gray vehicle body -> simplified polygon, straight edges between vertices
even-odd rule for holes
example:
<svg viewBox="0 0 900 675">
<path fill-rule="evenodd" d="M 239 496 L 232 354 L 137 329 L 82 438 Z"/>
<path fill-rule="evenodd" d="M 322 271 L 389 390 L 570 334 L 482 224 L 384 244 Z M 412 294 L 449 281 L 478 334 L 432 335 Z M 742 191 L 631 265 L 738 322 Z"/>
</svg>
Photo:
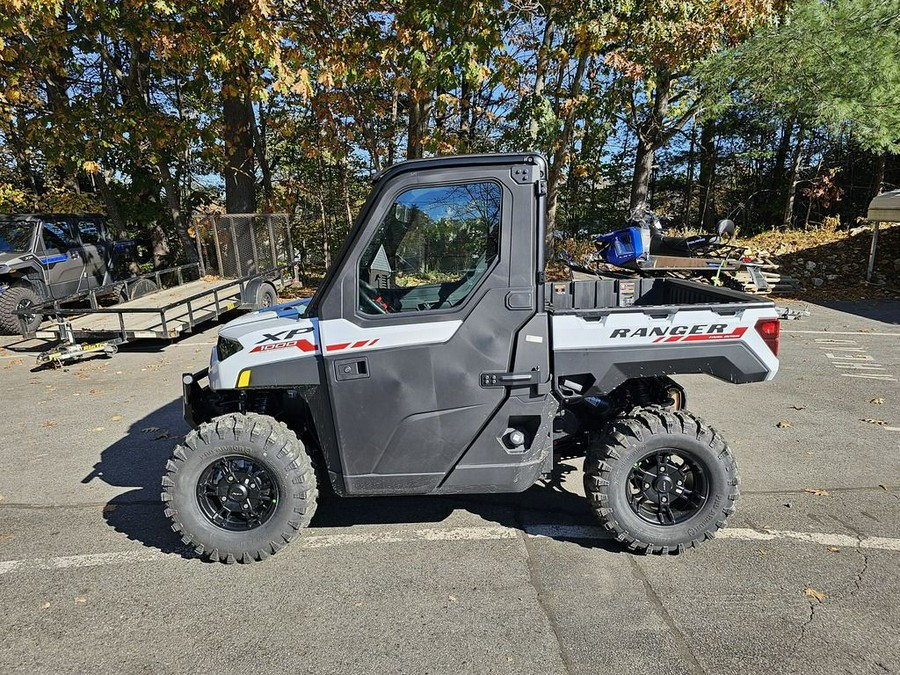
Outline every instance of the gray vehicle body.
<svg viewBox="0 0 900 675">
<path fill-rule="evenodd" d="M 260 412 L 285 421 L 312 450 L 321 452 L 334 490 L 341 495 L 422 494 L 524 491 L 552 469 L 554 448 L 600 426 L 619 411 L 640 404 L 684 405 L 684 391 L 667 376 L 682 373 L 705 373 L 736 384 L 771 379 L 778 370 L 777 349 L 757 328 L 778 319 L 773 303 L 740 293 L 673 279 L 621 280 L 551 283 L 544 282 L 545 160 L 535 153 L 418 160 L 395 166 L 380 176 L 345 245 L 314 298 L 269 308 L 239 318 L 222 328 L 208 369 L 184 378 L 185 417 L 193 426 L 227 412 Z M 474 262 L 471 275 L 458 282 L 384 289 L 376 299 L 387 311 L 373 314 L 363 301 L 363 270 L 371 256 L 372 242 L 404 194 L 452 185 L 499 185 L 499 235 L 489 262 Z"/>
<path fill-rule="evenodd" d="M 134 241 L 117 241 L 111 236 L 104 217 L 93 214 L 24 214 L 20 215 L 0 215 L 0 293 L 12 284 L 23 284 L 33 288 L 41 300 L 60 299 L 80 292 L 107 285 L 129 274 L 124 264 L 133 256 Z"/>
</svg>

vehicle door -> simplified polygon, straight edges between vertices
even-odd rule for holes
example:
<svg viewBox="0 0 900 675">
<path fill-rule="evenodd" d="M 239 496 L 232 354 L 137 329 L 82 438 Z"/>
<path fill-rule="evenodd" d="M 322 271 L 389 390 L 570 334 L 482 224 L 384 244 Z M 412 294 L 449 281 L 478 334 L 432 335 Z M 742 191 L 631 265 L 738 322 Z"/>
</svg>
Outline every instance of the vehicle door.
<svg viewBox="0 0 900 675">
<path fill-rule="evenodd" d="M 42 249 L 39 256 L 47 275 L 46 280 L 54 298 L 60 298 L 85 289 L 85 267 L 80 244 L 68 219 L 64 218 L 47 218 L 42 221 L 39 245 Z"/>
<path fill-rule="evenodd" d="M 464 456 L 487 452 L 480 461 L 505 464 L 499 440 L 510 420 L 494 420 L 511 393 L 496 377 L 514 367 L 543 379 L 547 368 L 546 314 L 536 311 L 535 182 L 513 180 L 514 167 L 508 164 L 465 166 L 388 174 L 367 206 L 333 277 L 326 284 L 318 305 L 318 341 L 323 356 L 344 483 L 349 494 L 438 492 Z M 523 348 L 519 335 L 525 325 L 543 344 L 531 352 Z M 547 397 L 542 393 L 535 398 L 541 404 Z M 523 383 L 526 400 L 530 389 Z"/>
<path fill-rule="evenodd" d="M 103 285 L 106 281 L 107 264 L 106 255 L 107 246 L 103 238 L 105 230 L 97 218 L 78 216 L 74 220 L 81 242 L 82 257 L 85 267 L 85 275 L 84 279 L 86 288 L 95 288 Z"/>
</svg>

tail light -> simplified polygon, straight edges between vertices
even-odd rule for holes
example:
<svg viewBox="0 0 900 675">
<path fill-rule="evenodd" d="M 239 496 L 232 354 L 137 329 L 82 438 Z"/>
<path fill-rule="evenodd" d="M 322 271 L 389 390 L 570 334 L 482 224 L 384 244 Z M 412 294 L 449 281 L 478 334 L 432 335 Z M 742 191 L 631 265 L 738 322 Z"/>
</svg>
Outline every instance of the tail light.
<svg viewBox="0 0 900 675">
<path fill-rule="evenodd" d="M 776 357 L 779 351 L 780 323 L 779 319 L 765 319 L 757 322 L 755 328 L 757 332 Z"/>
</svg>

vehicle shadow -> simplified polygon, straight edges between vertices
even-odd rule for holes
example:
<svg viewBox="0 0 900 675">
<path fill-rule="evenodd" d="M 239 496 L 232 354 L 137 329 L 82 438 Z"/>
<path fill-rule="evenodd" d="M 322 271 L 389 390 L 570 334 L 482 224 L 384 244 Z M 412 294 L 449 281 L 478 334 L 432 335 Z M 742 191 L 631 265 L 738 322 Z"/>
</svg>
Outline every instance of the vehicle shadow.
<svg viewBox="0 0 900 675">
<path fill-rule="evenodd" d="M 318 508 L 309 529 L 350 527 L 356 525 L 380 525 L 437 524 L 450 519 L 456 511 L 466 511 L 486 521 L 510 528 L 527 530 L 531 524 L 596 525 L 583 496 L 570 489 L 571 481 L 580 480 L 571 462 L 558 462 L 550 478 L 519 494 L 351 498 L 338 497 L 329 485 L 321 485 Z M 165 465 L 174 447 L 190 429 L 182 419 L 181 400 L 175 400 L 130 425 L 127 436 L 103 450 L 91 473 L 82 479 L 82 484 L 98 479 L 114 487 L 133 488 L 109 500 L 102 513 L 108 525 L 129 538 L 159 551 L 192 557 L 164 516 L 160 494 Z M 549 538 L 574 542 L 581 546 L 621 552 L 612 540 L 575 538 L 543 528 L 542 533 L 550 532 Z"/>
</svg>

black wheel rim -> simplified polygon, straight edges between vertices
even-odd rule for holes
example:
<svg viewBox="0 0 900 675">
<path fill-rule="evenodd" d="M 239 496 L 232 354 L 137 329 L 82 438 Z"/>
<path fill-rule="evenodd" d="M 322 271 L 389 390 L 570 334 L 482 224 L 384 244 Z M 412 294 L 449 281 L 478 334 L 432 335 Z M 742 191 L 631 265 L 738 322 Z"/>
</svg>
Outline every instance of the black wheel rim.
<svg viewBox="0 0 900 675">
<path fill-rule="evenodd" d="M 17 305 L 16 310 L 23 310 L 27 309 L 33 305 L 33 302 L 29 299 L 26 298 L 21 300 Z M 35 315 L 31 314 L 22 314 L 24 315 L 19 315 L 24 322 L 28 325 L 32 324 L 35 319 Z"/>
<path fill-rule="evenodd" d="M 708 474 L 703 465 L 688 451 L 672 449 L 660 449 L 648 454 L 633 464 L 626 485 L 628 503 L 634 513 L 643 520 L 656 526 L 674 526 L 685 522 L 697 514 L 705 505 L 709 496 L 710 484 Z"/>
<path fill-rule="evenodd" d="M 227 531 L 247 531 L 261 526 L 271 518 L 278 504 L 279 492 L 277 484 L 264 466 L 247 457 L 234 455 L 220 458 L 211 463 L 202 473 L 197 483 L 197 497 L 201 512 L 214 525 Z"/>
</svg>

